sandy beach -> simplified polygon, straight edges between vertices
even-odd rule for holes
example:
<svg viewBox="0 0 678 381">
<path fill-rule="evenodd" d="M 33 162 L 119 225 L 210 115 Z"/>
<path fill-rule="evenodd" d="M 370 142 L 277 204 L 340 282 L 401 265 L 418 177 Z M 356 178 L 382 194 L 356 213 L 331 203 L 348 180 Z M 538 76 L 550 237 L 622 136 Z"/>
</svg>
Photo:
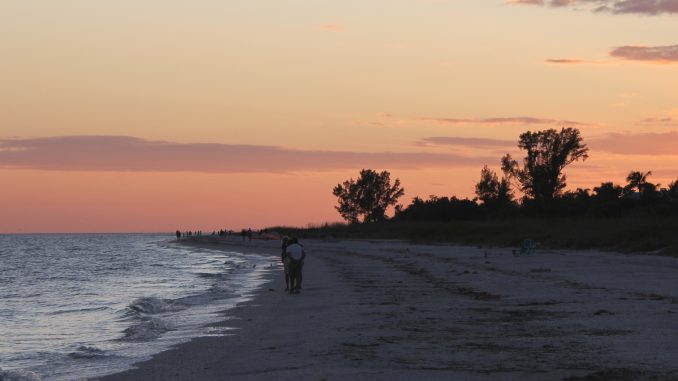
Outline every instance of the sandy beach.
<svg viewBox="0 0 678 381">
<path fill-rule="evenodd" d="M 230 336 L 199 338 L 158 355 L 129 371 L 101 378 L 106 381 L 131 380 L 416 380 L 678 380 L 678 259 L 645 255 L 628 255 L 590 251 L 537 250 L 535 254 L 514 256 L 509 248 L 493 249 L 439 245 L 419 245 L 390 241 L 307 241 L 302 241 L 308 251 L 301 295 L 285 294 L 281 268 L 271 268 L 271 279 L 252 300 L 226 312 L 221 326 L 234 327 Z M 279 243 L 273 241 L 192 243 L 218 249 L 279 255 Z"/>
</svg>

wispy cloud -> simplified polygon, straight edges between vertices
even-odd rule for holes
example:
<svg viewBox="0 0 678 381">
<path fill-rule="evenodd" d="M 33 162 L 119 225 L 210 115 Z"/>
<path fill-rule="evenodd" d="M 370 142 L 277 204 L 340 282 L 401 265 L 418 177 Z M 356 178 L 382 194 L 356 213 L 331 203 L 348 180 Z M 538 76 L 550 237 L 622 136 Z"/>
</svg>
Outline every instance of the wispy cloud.
<svg viewBox="0 0 678 381">
<path fill-rule="evenodd" d="M 612 49 L 608 54 L 612 57 L 627 61 L 637 61 L 658 64 L 667 64 L 678 63 L 678 45 L 670 46 L 658 46 L 654 47 L 648 46 L 622 46 Z M 606 61 L 594 61 L 577 59 L 561 58 L 556 59 L 547 59 L 543 62 L 550 64 L 575 65 L 590 64 L 609 64 L 619 62 L 614 60 Z"/>
<path fill-rule="evenodd" d="M 613 49 L 609 54 L 614 57 L 620 58 L 625 60 L 650 62 L 666 64 L 671 63 L 678 63 L 678 45 L 673 45 L 671 46 L 658 46 L 654 47 L 642 46 L 623 46 Z M 675 1 L 678 5 L 678 0 Z"/>
<path fill-rule="evenodd" d="M 487 148 L 512 148 L 517 146 L 517 141 L 494 139 L 471 137 L 426 137 L 421 140 L 421 143 L 425 145 L 441 145 L 460 146 L 470 148 L 478 148 L 482 149 Z"/>
<path fill-rule="evenodd" d="M 672 131 L 661 133 L 611 133 L 595 137 L 586 138 L 585 141 L 593 151 L 617 154 L 636 155 L 678 155 L 678 131 Z M 509 140 L 469 137 L 427 137 L 420 140 L 420 145 L 432 145 L 451 146 L 459 148 L 468 148 L 488 151 L 488 153 L 501 150 L 514 150 L 517 146 L 517 140 Z M 663 122 L 675 122 L 668 118 Z"/>
<path fill-rule="evenodd" d="M 570 65 L 583 64 L 592 63 L 594 62 L 577 59 L 571 59 L 561 58 L 559 59 L 547 59 L 543 62 L 554 64 L 565 64 Z"/>
<path fill-rule="evenodd" d="M 616 63 L 616 60 L 590 60 L 574 58 L 552 58 L 550 59 L 545 59 L 543 62 L 547 64 L 560 65 L 573 65 L 571 66 L 580 65 L 607 65 Z"/>
<path fill-rule="evenodd" d="M 553 7 L 557 8 L 568 7 L 583 10 L 588 10 L 596 12 L 606 12 L 616 14 L 637 14 L 650 15 L 673 14 L 678 13 L 678 0 L 507 0 L 506 2 L 510 4 L 522 4 Z"/>
<path fill-rule="evenodd" d="M 549 126 L 591 126 L 591 124 L 568 120 L 564 120 L 526 116 L 520 116 L 516 117 L 501 117 L 479 118 L 429 118 L 425 120 L 446 124 L 461 125 L 526 125 Z"/>
<path fill-rule="evenodd" d="M 645 118 L 640 121 L 639 124 L 645 126 L 678 126 L 678 119 L 671 117 L 651 117 L 649 118 Z"/>
<path fill-rule="evenodd" d="M 357 152 L 345 151 L 301 150 L 272 146 L 221 144 L 194 144 L 152 141 L 126 136 L 66 136 L 25 139 L 0 139 L 0 168 L 79 171 L 142 171 L 175 172 L 188 171 L 214 173 L 239 173 L 256 172 L 276 173 L 300 171 L 328 171 L 369 167 L 376 168 L 411 169 L 459 167 L 480 165 L 489 158 L 437 153 L 415 152 Z"/>
</svg>

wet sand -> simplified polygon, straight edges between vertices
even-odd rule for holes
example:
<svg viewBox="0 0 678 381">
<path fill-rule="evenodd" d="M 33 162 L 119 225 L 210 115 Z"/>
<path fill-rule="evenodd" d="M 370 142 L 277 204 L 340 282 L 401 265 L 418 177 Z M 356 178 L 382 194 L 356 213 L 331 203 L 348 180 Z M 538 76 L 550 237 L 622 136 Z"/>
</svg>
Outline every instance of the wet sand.
<svg viewBox="0 0 678 381">
<path fill-rule="evenodd" d="M 627 255 L 589 251 L 539 251 L 530 255 L 513 256 L 511 250 L 437 245 L 418 245 L 389 241 L 304 241 L 308 254 L 304 272 L 304 285 L 301 295 L 285 294 L 281 269 L 271 269 L 271 280 L 252 300 L 226 312 L 222 325 L 235 328 L 231 336 L 199 338 L 158 355 L 130 371 L 102 378 L 106 380 L 397 380 L 678 380 L 678 259 L 644 255 Z M 207 247 L 279 255 L 278 242 L 196 242 Z"/>
</svg>

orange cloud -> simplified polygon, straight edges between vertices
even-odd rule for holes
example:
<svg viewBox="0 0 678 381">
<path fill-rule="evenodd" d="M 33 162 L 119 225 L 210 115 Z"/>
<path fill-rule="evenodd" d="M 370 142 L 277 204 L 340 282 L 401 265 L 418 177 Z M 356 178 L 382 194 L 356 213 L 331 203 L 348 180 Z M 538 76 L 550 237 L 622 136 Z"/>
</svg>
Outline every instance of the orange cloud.
<svg viewBox="0 0 678 381">
<path fill-rule="evenodd" d="M 334 32 L 342 31 L 344 30 L 343 26 L 336 24 L 324 24 L 320 26 L 320 28 L 321 30 Z"/>
<path fill-rule="evenodd" d="M 651 117 L 643 119 L 639 122 L 641 125 L 648 126 L 678 126 L 678 119 L 671 117 Z"/>
<path fill-rule="evenodd" d="M 174 172 L 186 171 L 212 173 L 279 173 L 301 171 L 328 171 L 369 167 L 406 169 L 445 168 L 479 165 L 485 158 L 440 153 L 362 152 L 310 150 L 300 150 L 271 146 L 225 144 L 183 143 L 152 141 L 126 136 L 65 136 L 27 139 L 0 139 L 0 168 L 82 171 L 141 171 Z"/>
</svg>

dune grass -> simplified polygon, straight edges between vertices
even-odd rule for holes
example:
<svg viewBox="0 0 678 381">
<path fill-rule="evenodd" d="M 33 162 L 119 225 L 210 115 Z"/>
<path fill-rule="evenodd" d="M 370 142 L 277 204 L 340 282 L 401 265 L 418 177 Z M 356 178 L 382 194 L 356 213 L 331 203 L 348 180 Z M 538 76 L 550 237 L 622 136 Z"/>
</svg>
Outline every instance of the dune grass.
<svg viewBox="0 0 678 381">
<path fill-rule="evenodd" d="M 440 242 L 499 247 L 519 247 L 524 239 L 531 239 L 539 242 L 541 246 L 552 248 L 589 249 L 600 249 L 624 252 L 642 252 L 678 256 L 678 219 L 674 217 L 641 217 L 637 218 L 602 219 L 582 218 L 556 218 L 550 219 L 526 218 L 483 221 L 419 222 L 401 221 L 387 221 L 379 223 L 359 224 L 350 225 L 337 223 L 303 228 L 283 227 L 270 228 L 286 234 L 304 238 L 402 239 L 417 242 Z"/>
</svg>

